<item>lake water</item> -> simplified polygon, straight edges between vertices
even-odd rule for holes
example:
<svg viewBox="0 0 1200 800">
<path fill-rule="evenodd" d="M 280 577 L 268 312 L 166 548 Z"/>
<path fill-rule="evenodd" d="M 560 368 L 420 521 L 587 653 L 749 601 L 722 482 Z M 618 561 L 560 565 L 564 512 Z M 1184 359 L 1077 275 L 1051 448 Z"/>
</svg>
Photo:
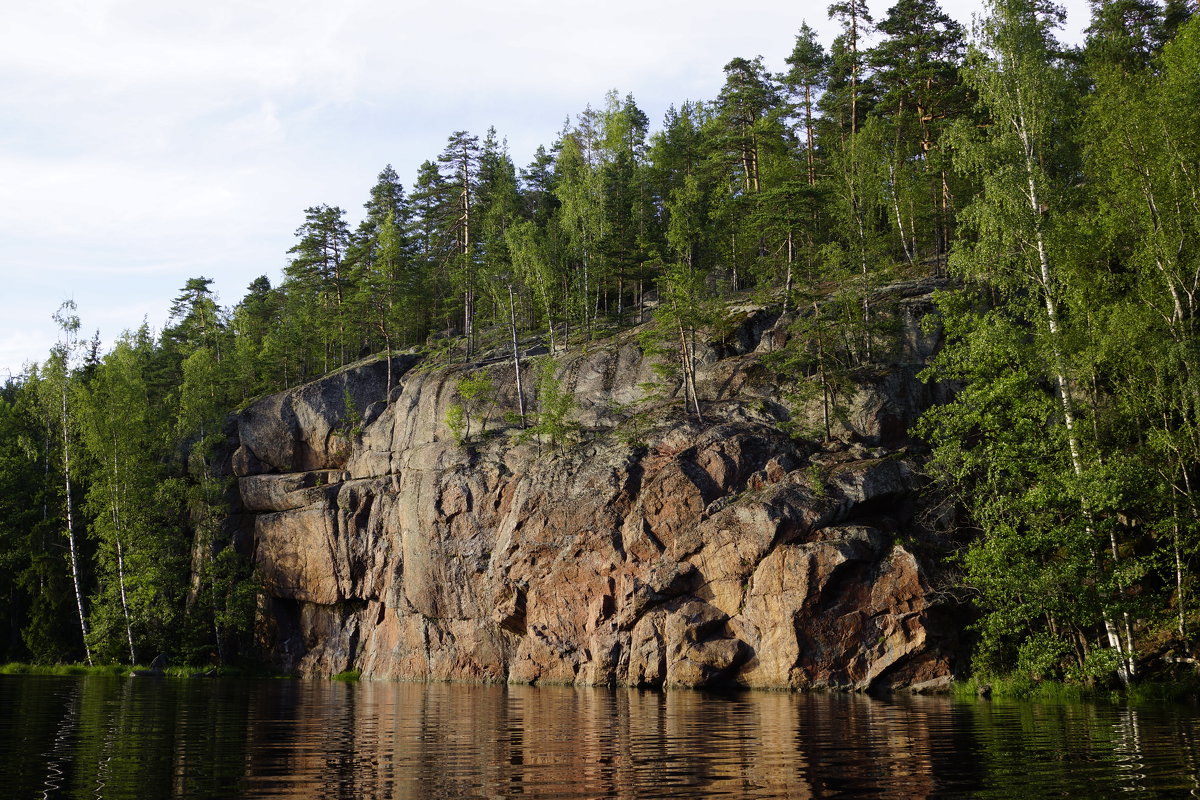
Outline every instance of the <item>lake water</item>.
<svg viewBox="0 0 1200 800">
<path fill-rule="evenodd" d="M 895 798 L 1200 797 L 1200 713 L 1193 707 L 1161 705 L 1041 704 L 920 697 L 885 699 L 843 695 L 657 693 L 619 690 L 361 682 L 76 678 L 0 676 L 0 798 L 457 798 L 890 797 Z"/>
</svg>

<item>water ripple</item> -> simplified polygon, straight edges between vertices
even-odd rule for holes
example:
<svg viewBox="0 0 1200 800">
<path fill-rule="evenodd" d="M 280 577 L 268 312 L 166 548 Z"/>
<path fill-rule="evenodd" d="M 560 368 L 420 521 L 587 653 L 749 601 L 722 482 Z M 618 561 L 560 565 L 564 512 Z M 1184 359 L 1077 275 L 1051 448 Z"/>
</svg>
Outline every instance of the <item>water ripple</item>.
<svg viewBox="0 0 1200 800">
<path fill-rule="evenodd" d="M 344 798 L 787 798 L 878 797 L 903 798 L 1018 798 L 1049 796 L 1157 798 L 1200 796 L 1200 721 L 1194 709 L 1165 706 L 1048 705 L 921 698 L 886 700 L 843 695 L 657 693 L 584 689 L 302 681 L 142 681 L 4 676 L 0 681 L 0 743 L 11 757 L 0 764 L 0 793 L 14 797 Z"/>
</svg>

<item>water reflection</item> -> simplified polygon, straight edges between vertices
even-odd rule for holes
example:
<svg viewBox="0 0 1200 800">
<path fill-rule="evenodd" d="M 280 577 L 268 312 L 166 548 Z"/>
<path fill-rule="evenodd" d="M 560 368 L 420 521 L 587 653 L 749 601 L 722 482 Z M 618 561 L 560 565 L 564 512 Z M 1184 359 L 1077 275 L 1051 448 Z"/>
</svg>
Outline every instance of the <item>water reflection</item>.
<svg viewBox="0 0 1200 800">
<path fill-rule="evenodd" d="M 0 681 L 0 740 L 10 757 L 0 764 L 0 794 L 17 797 L 260 797 L 264 798 L 673 797 L 960 797 L 1011 798 L 1048 795 L 1157 797 L 1200 796 L 1196 775 L 1198 717 L 1181 708 L 955 702 L 942 698 L 877 699 L 843 695 L 653 693 L 565 688 L 489 687 L 441 684 L 67 679 L 2 677 Z"/>
</svg>

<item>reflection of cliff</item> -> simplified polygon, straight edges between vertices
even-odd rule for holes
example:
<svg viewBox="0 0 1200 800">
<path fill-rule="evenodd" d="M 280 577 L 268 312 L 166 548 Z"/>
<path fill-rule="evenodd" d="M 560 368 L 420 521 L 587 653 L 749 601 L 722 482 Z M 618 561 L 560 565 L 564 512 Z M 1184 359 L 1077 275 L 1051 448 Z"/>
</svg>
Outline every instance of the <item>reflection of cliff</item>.
<svg viewBox="0 0 1200 800">
<path fill-rule="evenodd" d="M 828 692 L 657 693 L 630 689 L 324 681 L 0 677 L 0 746 L 8 757 L 0 762 L 3 797 L 212 798 L 395 798 L 570 797 L 907 798 L 946 797 L 1193 797 L 1199 789 L 1196 768 L 1200 752 L 1200 721 L 1191 705 L 980 702 L 902 695 L 883 700 L 859 694 Z"/>
<path fill-rule="evenodd" d="M 839 796 L 922 798 L 935 794 L 935 773 L 930 751 L 953 749 L 947 700 L 920 700 L 895 706 L 861 696 L 754 693 L 722 697 L 688 692 L 657 693 L 548 687 L 473 687 L 400 683 L 302 684 L 299 707 L 340 708 L 345 719 L 301 713 L 285 731 L 284 716 L 267 717 L 249 732 L 254 741 L 272 743 L 256 750 L 247 764 L 248 789 L 258 797 L 452 798 L 471 797 L 762 797 L 803 799 Z"/>
<path fill-rule="evenodd" d="M 934 398 L 914 375 L 936 344 L 917 325 L 928 305 L 927 286 L 897 287 L 890 306 L 903 333 L 904 351 L 888 367 L 856 372 L 832 446 L 792 437 L 780 429 L 809 430 L 821 419 L 820 395 L 785 409 L 796 387 L 780 385 L 761 357 L 785 341 L 777 314 L 758 308 L 738 309 L 732 330 L 721 342 L 700 346 L 698 386 L 708 417 L 703 427 L 683 417 L 678 399 L 654 399 L 657 372 L 632 331 L 562 357 L 557 375 L 574 397 L 582 441 L 563 448 L 516 439 L 502 412 L 516 407 L 511 358 L 464 367 L 424 369 L 414 356 L 393 358 L 398 383 L 384 403 L 386 367 L 382 361 L 365 363 L 251 405 L 239 416 L 232 468 L 239 479 L 240 521 L 269 595 L 261 622 L 264 646 L 279 666 L 315 675 L 356 667 L 373 676 L 549 683 L 700 686 L 723 682 L 762 687 L 882 688 L 947 679 L 953 666 L 929 596 L 928 564 L 904 543 L 921 536 L 915 525 L 914 469 L 904 452 L 904 429 Z M 468 446 L 456 444 L 445 422 L 460 378 L 485 372 L 500 389 L 495 408 L 472 421 L 488 433 Z M 534 369 L 527 364 L 524 382 L 533 404 Z"/>
</svg>

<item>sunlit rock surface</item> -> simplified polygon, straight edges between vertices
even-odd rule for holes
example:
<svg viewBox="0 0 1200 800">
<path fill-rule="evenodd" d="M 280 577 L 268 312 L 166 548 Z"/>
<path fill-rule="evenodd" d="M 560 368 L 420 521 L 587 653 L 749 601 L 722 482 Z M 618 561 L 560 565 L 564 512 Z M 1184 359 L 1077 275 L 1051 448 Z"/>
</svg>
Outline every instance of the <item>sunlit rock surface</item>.
<svg viewBox="0 0 1200 800">
<path fill-rule="evenodd" d="M 553 443 L 524 436 L 503 414 L 517 408 L 511 356 L 468 365 L 434 366 L 408 355 L 392 358 L 393 387 L 389 394 L 384 360 L 362 362 L 295 390 L 264 398 L 239 414 L 231 464 L 241 502 L 235 516 L 268 594 L 259 619 L 260 645 L 277 667 L 315 675 L 359 668 L 365 676 L 421 679 L 689 687 L 724 685 L 781 688 L 887 689 L 944 682 L 952 674 L 957 643 L 951 612 L 935 601 L 936 568 L 913 543 L 928 540 L 906 428 L 940 392 L 915 378 L 939 340 L 919 324 L 929 307 L 928 284 L 894 286 L 886 302 L 905 342 L 884 364 L 856 371 L 850 395 L 839 400 L 831 444 L 821 442 L 822 404 L 813 378 L 783 385 L 762 359 L 787 341 L 778 309 L 732 308 L 728 335 L 699 346 L 699 387 L 706 417 L 702 425 L 684 414 L 679 385 L 661 377 L 640 345 L 636 329 L 558 356 L 558 376 L 575 397 L 576 442 Z M 459 379 L 485 369 L 499 390 L 494 409 L 473 414 L 471 443 L 458 444 L 445 422 Z M 526 360 L 523 375 L 527 405 L 536 410 L 536 366 Z"/>
</svg>

